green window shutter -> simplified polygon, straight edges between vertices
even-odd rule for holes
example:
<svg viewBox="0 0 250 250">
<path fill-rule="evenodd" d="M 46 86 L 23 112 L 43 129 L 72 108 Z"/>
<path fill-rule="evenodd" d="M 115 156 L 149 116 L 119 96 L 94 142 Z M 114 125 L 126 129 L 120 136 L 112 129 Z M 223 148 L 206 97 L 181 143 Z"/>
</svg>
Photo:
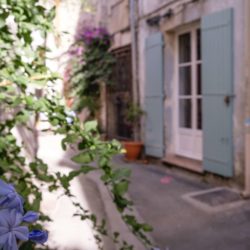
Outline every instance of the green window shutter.
<svg viewBox="0 0 250 250">
<path fill-rule="evenodd" d="M 151 156 L 158 157 L 163 157 L 164 151 L 164 139 L 163 130 L 164 126 L 163 113 L 163 99 L 164 95 L 163 86 L 164 81 L 163 78 L 163 61 L 164 57 L 163 48 L 163 37 L 161 33 L 157 33 L 150 36 L 146 39 L 145 60 L 146 67 L 145 72 L 146 81 L 145 84 L 145 113 L 146 111 L 145 120 L 145 146 L 146 154 Z"/>
<path fill-rule="evenodd" d="M 232 117 L 233 111 L 233 73 L 234 69 L 233 62 L 234 58 L 233 49 L 233 9 L 227 9 L 220 12 L 217 12 L 207 16 L 202 19 L 202 80 L 203 110 L 203 166 L 206 171 L 218 174 L 227 177 L 233 176 L 233 121 Z"/>
</svg>

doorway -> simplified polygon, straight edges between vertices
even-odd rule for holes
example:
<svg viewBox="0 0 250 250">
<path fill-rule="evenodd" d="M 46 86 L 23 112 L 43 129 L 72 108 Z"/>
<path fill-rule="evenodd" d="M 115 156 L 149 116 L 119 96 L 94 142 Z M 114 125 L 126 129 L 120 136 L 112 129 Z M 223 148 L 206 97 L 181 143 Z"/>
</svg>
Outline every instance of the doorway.
<svg viewBox="0 0 250 250">
<path fill-rule="evenodd" d="M 199 25 L 193 25 L 179 31 L 176 33 L 176 80 L 174 88 L 175 90 L 175 112 L 176 116 L 175 123 L 175 153 L 178 155 L 198 160 L 202 160 L 202 79 L 201 74 L 202 66 L 201 43 L 201 31 Z"/>
<path fill-rule="evenodd" d="M 127 46 L 121 47 L 112 51 L 115 61 L 112 77 L 112 84 L 108 87 L 107 92 L 107 130 L 109 138 L 116 138 L 121 140 L 132 139 L 132 129 L 131 125 L 126 120 L 126 114 L 128 107 L 132 100 L 132 76 L 131 53 L 131 46 L 129 45 Z"/>
</svg>

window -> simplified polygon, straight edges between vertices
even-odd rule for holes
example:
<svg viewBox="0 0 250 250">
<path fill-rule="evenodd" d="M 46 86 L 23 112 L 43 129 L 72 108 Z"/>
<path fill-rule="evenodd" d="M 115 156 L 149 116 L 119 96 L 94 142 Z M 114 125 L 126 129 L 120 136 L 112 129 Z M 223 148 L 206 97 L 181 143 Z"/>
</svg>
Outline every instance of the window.
<svg viewBox="0 0 250 250">
<path fill-rule="evenodd" d="M 115 59 L 115 63 L 113 68 L 112 83 L 108 87 L 107 105 L 108 129 L 108 136 L 111 138 L 128 139 L 132 138 L 132 128 L 130 124 L 128 124 L 125 118 L 125 114 L 129 103 L 131 102 L 132 90 L 132 77 L 131 54 L 131 46 L 126 46 L 117 49 L 113 51 L 113 55 Z"/>
<path fill-rule="evenodd" d="M 200 29 L 194 28 L 186 33 L 181 33 L 178 37 L 178 98 L 179 120 L 179 127 L 187 129 L 202 130 L 202 83 L 201 72 L 202 68 L 201 41 L 201 33 Z"/>
</svg>

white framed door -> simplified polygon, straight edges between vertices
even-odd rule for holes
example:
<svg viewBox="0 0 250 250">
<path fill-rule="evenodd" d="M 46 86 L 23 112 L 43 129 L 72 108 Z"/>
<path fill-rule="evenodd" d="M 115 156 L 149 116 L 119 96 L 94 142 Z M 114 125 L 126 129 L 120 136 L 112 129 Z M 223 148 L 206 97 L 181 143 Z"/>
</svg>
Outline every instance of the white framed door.
<svg viewBox="0 0 250 250">
<path fill-rule="evenodd" d="M 201 87 L 202 89 L 201 74 L 202 61 L 201 54 L 201 33 L 199 25 L 194 25 L 187 28 L 180 30 L 176 35 L 176 79 L 174 88 L 175 90 L 175 144 L 175 154 L 199 160 L 202 160 L 202 96 Z"/>
</svg>

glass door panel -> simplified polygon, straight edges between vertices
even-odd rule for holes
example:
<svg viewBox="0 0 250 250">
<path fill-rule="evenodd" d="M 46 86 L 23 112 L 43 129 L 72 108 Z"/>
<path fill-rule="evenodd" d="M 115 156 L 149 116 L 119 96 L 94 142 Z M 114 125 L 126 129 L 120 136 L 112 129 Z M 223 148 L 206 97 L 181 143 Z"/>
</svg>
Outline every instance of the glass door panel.
<svg viewBox="0 0 250 250">
<path fill-rule="evenodd" d="M 177 37 L 177 46 L 178 50 L 177 63 L 177 80 L 178 78 L 177 87 L 177 124 L 177 153 L 181 155 L 196 159 L 202 159 L 202 84 L 201 71 L 202 67 L 201 56 L 201 34 L 200 30 L 195 27 L 183 33 L 180 33 Z"/>
</svg>

